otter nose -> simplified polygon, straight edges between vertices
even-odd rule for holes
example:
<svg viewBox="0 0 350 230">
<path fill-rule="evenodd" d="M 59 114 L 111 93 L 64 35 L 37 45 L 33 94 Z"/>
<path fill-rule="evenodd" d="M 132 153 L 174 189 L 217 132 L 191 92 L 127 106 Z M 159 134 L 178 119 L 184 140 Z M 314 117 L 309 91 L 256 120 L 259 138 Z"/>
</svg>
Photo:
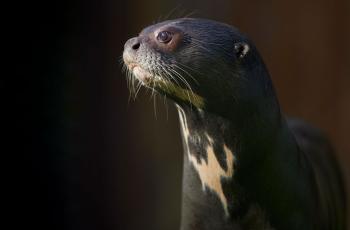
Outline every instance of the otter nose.
<svg viewBox="0 0 350 230">
<path fill-rule="evenodd" d="M 138 37 L 134 37 L 134 38 L 129 39 L 125 44 L 124 48 L 127 49 L 132 49 L 133 51 L 137 51 L 139 49 L 140 45 L 139 39 Z"/>
</svg>

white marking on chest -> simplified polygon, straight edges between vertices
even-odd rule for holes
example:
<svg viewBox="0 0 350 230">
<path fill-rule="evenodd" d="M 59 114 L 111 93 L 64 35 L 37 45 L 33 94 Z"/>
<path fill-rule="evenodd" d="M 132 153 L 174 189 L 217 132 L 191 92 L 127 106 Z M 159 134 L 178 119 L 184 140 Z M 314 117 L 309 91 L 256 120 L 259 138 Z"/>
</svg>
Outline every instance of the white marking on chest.
<svg viewBox="0 0 350 230">
<path fill-rule="evenodd" d="M 220 165 L 216 157 L 213 146 L 214 142 L 212 138 L 207 134 L 205 134 L 210 144 L 206 147 L 207 161 L 201 158 L 199 162 L 196 157 L 191 154 L 188 144 L 188 140 L 190 136 L 190 133 L 187 124 L 186 118 L 183 112 L 179 108 L 179 114 L 183 135 L 187 150 L 189 160 L 197 171 L 201 181 L 203 190 L 204 192 L 208 188 L 215 193 L 216 193 L 220 200 L 227 216 L 229 215 L 228 210 L 227 200 L 223 192 L 221 181 L 222 178 L 226 179 L 230 179 L 233 175 L 233 171 L 234 157 L 232 151 L 224 143 L 223 148 L 226 158 L 227 170 L 224 170 Z"/>
</svg>

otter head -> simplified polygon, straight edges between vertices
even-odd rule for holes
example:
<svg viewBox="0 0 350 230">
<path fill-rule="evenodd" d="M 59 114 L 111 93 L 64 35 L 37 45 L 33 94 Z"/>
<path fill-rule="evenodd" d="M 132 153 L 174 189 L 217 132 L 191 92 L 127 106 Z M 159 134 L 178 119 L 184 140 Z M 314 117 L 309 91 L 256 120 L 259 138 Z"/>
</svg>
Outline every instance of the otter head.
<svg viewBox="0 0 350 230">
<path fill-rule="evenodd" d="M 185 18 L 166 21 L 147 27 L 136 37 L 129 39 L 125 44 L 123 56 L 124 62 L 131 73 L 131 82 L 137 81 L 142 85 L 150 88 L 173 99 L 179 105 L 190 105 L 201 109 L 214 111 L 225 110 L 230 106 L 240 97 L 248 98 L 258 93 L 259 89 L 265 87 L 255 81 L 262 80 L 254 76 L 256 71 L 265 72 L 264 66 L 253 46 L 237 29 L 226 24 L 204 19 Z"/>
</svg>

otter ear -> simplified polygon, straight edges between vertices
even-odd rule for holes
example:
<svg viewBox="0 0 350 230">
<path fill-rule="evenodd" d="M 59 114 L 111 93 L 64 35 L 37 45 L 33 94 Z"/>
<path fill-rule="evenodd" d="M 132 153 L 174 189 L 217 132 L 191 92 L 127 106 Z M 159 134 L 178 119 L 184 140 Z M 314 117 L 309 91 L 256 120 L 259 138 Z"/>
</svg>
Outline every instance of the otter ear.
<svg viewBox="0 0 350 230">
<path fill-rule="evenodd" d="M 244 42 L 238 42 L 234 44 L 234 48 L 236 56 L 236 57 L 241 58 L 242 58 L 248 53 L 250 48 L 248 44 Z"/>
</svg>

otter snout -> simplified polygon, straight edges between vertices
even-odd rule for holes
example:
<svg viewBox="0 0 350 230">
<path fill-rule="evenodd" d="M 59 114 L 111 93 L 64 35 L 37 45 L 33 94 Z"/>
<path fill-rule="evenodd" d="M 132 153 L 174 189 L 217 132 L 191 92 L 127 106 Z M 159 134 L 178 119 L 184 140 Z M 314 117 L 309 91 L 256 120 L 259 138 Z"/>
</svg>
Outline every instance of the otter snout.
<svg viewBox="0 0 350 230">
<path fill-rule="evenodd" d="M 130 39 L 125 43 L 124 47 L 123 58 L 125 63 L 128 64 L 132 63 L 134 61 L 137 50 L 140 48 L 140 42 L 138 37 L 135 37 Z"/>
<path fill-rule="evenodd" d="M 132 49 L 130 50 L 136 51 L 138 50 L 140 46 L 140 42 L 138 37 L 135 37 L 130 39 L 125 43 L 124 47 L 125 51 L 127 49 Z"/>
</svg>

